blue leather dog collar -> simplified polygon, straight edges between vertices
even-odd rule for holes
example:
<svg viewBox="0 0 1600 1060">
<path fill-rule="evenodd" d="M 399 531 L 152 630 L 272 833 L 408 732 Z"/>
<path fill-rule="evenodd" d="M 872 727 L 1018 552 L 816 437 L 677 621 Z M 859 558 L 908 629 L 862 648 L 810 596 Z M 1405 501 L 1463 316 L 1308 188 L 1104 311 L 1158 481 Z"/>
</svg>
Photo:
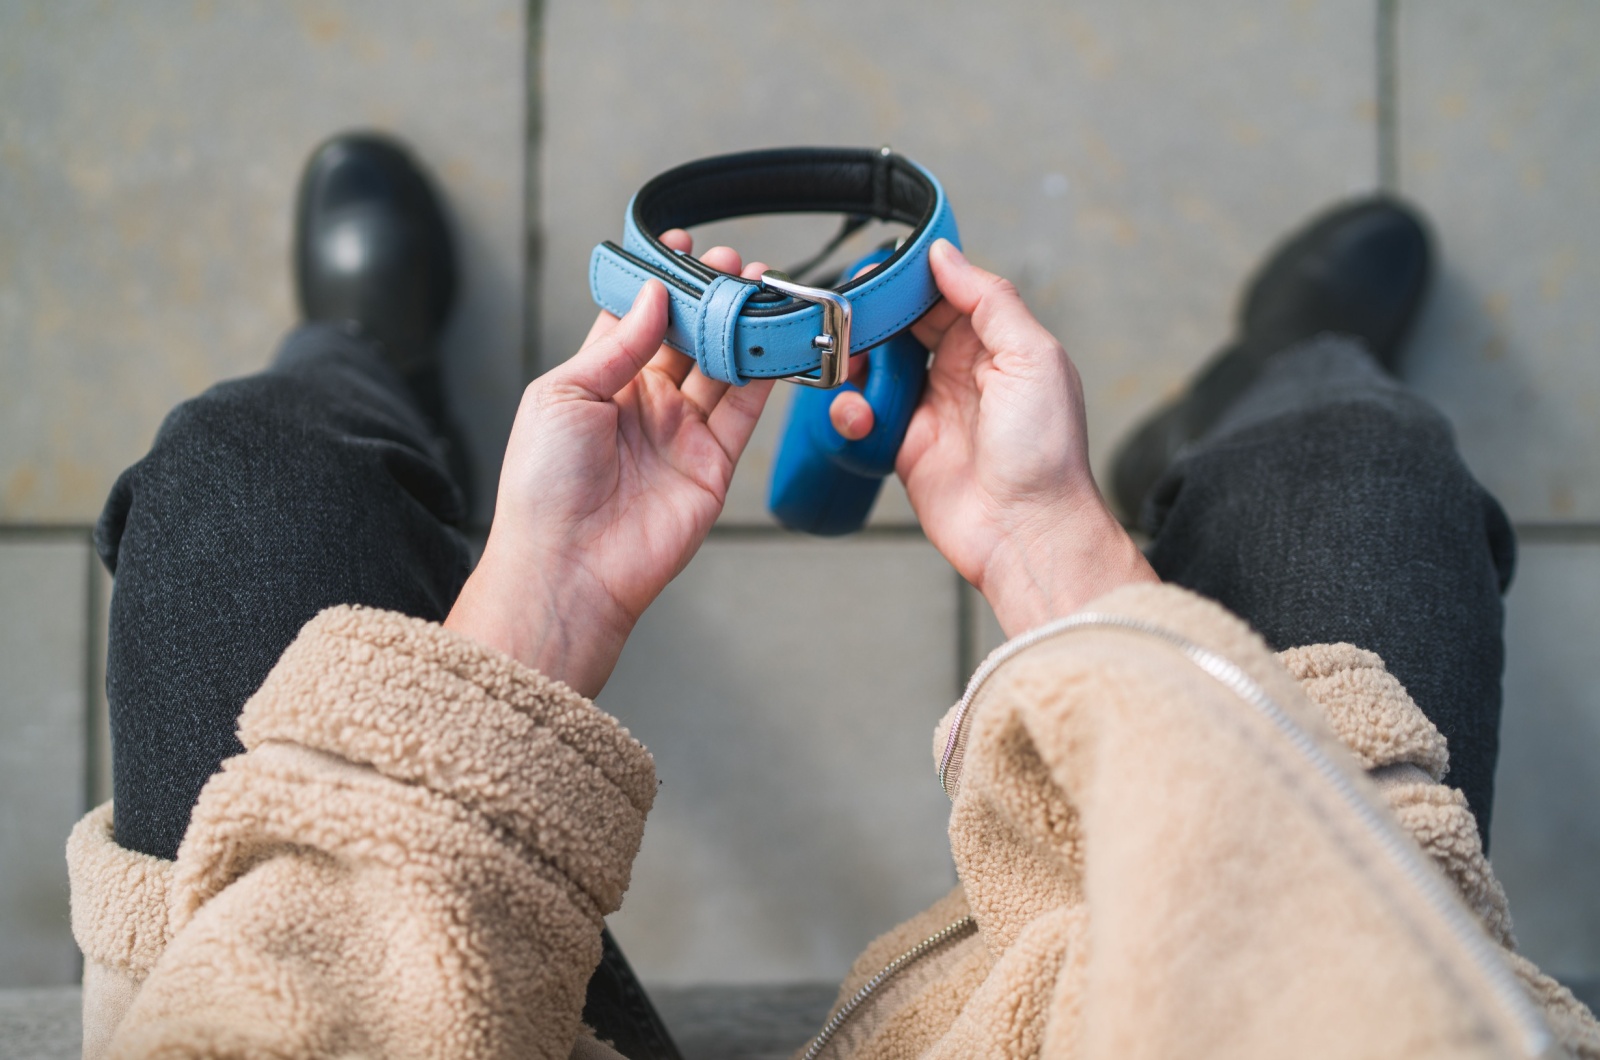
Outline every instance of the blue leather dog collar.
<svg viewBox="0 0 1600 1060">
<path fill-rule="evenodd" d="M 751 378 L 787 377 L 807 385 L 837 386 L 846 378 L 849 357 L 886 341 L 924 314 L 939 298 L 926 258 L 933 241 L 942 237 L 960 246 L 956 224 L 940 183 L 922 166 L 886 149 L 790 148 L 720 156 L 695 161 L 660 174 L 637 192 L 627 211 L 622 246 L 606 241 L 595 248 L 590 263 L 590 288 L 595 302 L 619 316 L 628 310 L 642 285 L 652 278 L 662 281 L 671 297 L 667 344 L 694 357 L 705 375 L 740 386 Z M 720 272 L 661 244 L 658 233 L 729 218 L 763 213 L 832 213 L 865 216 L 914 226 L 911 233 L 886 261 L 870 272 L 832 289 L 806 287 L 770 270 L 759 282 Z"/>
</svg>

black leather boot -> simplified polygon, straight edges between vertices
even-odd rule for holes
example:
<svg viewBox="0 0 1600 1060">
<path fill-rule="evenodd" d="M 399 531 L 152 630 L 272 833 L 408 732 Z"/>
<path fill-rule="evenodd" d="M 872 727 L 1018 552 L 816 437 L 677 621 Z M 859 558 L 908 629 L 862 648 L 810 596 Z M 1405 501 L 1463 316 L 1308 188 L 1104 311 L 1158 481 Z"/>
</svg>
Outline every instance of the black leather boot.
<svg viewBox="0 0 1600 1060">
<path fill-rule="evenodd" d="M 452 305 L 457 283 L 453 246 L 440 202 L 419 166 L 401 144 L 378 133 L 353 132 L 339 135 L 321 145 L 307 162 L 298 190 L 294 239 L 294 275 L 298 300 L 304 320 L 336 322 L 379 340 L 390 364 L 404 377 L 431 422 L 442 432 L 444 422 L 437 342 Z"/>
<path fill-rule="evenodd" d="M 1143 500 L 1180 450 L 1206 432 L 1259 375 L 1272 356 L 1318 334 L 1331 332 L 1358 338 L 1386 369 L 1393 373 L 1401 345 L 1423 299 L 1431 271 L 1431 242 L 1422 218 L 1404 203 L 1380 195 L 1341 205 L 1321 215 L 1280 244 L 1247 285 L 1239 310 L 1239 337 L 1203 367 L 1186 393 L 1145 420 L 1120 447 L 1112 462 L 1112 497 L 1125 519 L 1136 520 Z"/>
</svg>

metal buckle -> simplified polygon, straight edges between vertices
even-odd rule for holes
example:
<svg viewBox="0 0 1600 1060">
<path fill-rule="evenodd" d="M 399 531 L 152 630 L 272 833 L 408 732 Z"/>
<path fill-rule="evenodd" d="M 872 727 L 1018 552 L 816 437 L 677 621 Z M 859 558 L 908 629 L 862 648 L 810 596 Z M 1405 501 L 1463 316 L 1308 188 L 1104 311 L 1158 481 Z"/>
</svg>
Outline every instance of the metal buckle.
<svg viewBox="0 0 1600 1060">
<path fill-rule="evenodd" d="M 852 313 L 849 301 L 832 290 L 807 286 L 793 281 L 785 274 L 776 270 L 768 270 L 761 275 L 759 283 L 764 287 L 823 307 L 823 333 L 812 339 L 812 345 L 822 351 L 817 376 L 795 374 L 784 378 L 795 384 L 825 389 L 836 389 L 848 379 Z"/>
</svg>

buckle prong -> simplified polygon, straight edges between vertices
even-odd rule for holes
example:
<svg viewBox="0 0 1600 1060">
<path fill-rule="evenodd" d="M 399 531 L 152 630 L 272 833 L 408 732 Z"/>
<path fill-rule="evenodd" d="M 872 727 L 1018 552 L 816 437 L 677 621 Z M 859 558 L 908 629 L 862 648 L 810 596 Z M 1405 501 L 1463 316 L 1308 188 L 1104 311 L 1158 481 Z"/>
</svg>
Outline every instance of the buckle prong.
<svg viewBox="0 0 1600 1060">
<path fill-rule="evenodd" d="M 821 306 L 823 311 L 822 333 L 812 338 L 812 345 L 822 351 L 817 375 L 812 376 L 797 373 L 783 378 L 795 384 L 824 389 L 835 389 L 846 381 L 849 371 L 851 308 L 849 301 L 834 291 L 796 283 L 779 270 L 768 270 L 762 274 L 759 281 L 762 287 Z"/>
</svg>

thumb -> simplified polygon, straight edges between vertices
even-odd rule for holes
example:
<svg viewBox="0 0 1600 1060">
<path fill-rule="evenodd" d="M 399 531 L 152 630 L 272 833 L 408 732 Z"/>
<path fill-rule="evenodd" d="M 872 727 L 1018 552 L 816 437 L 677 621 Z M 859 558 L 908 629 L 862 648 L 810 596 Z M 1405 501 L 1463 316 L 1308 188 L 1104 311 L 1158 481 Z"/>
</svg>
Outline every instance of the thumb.
<svg viewBox="0 0 1600 1060">
<path fill-rule="evenodd" d="M 586 390 L 601 400 L 608 400 L 629 383 L 658 351 L 664 339 L 668 323 L 668 297 L 665 287 L 658 280 L 649 280 L 639 291 L 630 309 L 614 327 L 585 345 L 580 351 L 552 373 L 557 381 Z"/>
<path fill-rule="evenodd" d="M 829 405 L 829 422 L 839 434 L 849 441 L 856 441 L 865 438 L 873 429 L 875 418 L 873 410 L 862 394 L 853 390 L 842 390 Z"/>
<path fill-rule="evenodd" d="M 1008 348 L 1025 349 L 1040 345 L 1052 349 L 1058 346 L 1055 338 L 1033 317 L 1012 282 L 972 264 L 952 243 L 942 239 L 936 241 L 930 252 L 930 262 L 936 283 L 946 302 L 959 313 L 971 317 L 973 330 L 985 347 L 992 351 Z"/>
</svg>

